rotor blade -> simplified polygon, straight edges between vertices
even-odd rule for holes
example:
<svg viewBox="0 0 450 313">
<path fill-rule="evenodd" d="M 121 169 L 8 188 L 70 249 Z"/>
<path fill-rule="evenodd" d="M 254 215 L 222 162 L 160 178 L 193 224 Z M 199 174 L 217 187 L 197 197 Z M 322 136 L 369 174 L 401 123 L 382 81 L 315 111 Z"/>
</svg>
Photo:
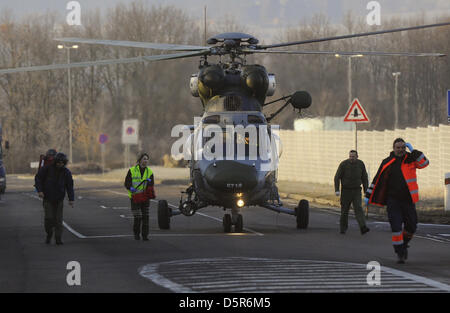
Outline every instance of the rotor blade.
<svg viewBox="0 0 450 313">
<path fill-rule="evenodd" d="M 162 50 L 183 51 L 197 51 L 202 50 L 209 49 L 209 47 L 201 46 L 183 45 L 155 43 L 130 41 L 108 40 L 86 39 L 82 38 L 55 38 L 54 40 L 63 42 L 85 44 L 95 44 L 115 46 L 129 47 L 140 48 L 145 48 Z"/>
<path fill-rule="evenodd" d="M 359 37 L 375 35 L 389 33 L 399 32 L 404 31 L 421 29 L 435 27 L 445 26 L 450 25 L 450 22 L 443 23 L 433 24 L 402 28 L 386 30 L 354 34 L 346 35 L 316 39 L 307 40 L 292 42 L 269 45 L 256 46 L 256 49 L 264 49 L 296 45 L 328 41 L 344 39 Z"/>
<path fill-rule="evenodd" d="M 155 61 L 173 59 L 189 57 L 203 55 L 209 53 L 209 49 L 204 51 L 200 51 L 180 53 L 159 55 L 145 56 L 130 58 L 104 60 L 81 62 L 66 64 L 56 64 L 40 66 L 24 67 L 5 69 L 0 69 L 0 75 L 5 74 L 23 72 L 50 70 L 61 69 L 76 68 L 94 66 L 102 65 L 119 64 L 131 63 L 149 61 Z"/>
<path fill-rule="evenodd" d="M 242 50 L 242 52 L 251 53 L 279 54 L 288 54 L 319 55 L 335 55 L 336 57 L 343 56 L 397 56 L 420 57 L 442 57 L 447 55 L 438 53 L 426 53 L 392 52 L 386 52 L 370 51 L 366 52 L 356 51 L 352 52 L 332 51 L 293 51 L 273 50 L 267 51 L 251 50 Z"/>
</svg>

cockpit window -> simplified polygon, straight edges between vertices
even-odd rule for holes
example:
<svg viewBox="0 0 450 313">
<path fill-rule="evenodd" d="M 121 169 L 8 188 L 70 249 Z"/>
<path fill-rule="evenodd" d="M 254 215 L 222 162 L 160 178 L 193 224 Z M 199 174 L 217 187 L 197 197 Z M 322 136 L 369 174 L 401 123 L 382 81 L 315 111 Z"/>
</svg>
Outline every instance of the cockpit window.
<svg viewBox="0 0 450 313">
<path fill-rule="evenodd" d="M 220 132 L 216 131 L 211 133 L 210 137 L 203 136 L 202 145 L 204 153 L 208 153 L 217 157 L 221 156 L 224 159 L 253 160 L 255 160 L 261 156 L 259 127 L 254 125 L 250 125 L 246 128 L 228 134 L 226 129 L 224 129 Z M 222 151 L 217 151 L 217 146 L 221 145 Z M 221 139 L 216 139 L 216 136 L 221 136 Z"/>
<path fill-rule="evenodd" d="M 212 116 L 208 116 L 203 119 L 202 123 L 205 124 L 219 124 L 220 122 L 220 116 L 218 115 L 210 115 Z"/>
<path fill-rule="evenodd" d="M 261 116 L 255 115 L 248 115 L 248 122 L 254 124 L 263 124 L 264 122 L 264 121 Z"/>
</svg>

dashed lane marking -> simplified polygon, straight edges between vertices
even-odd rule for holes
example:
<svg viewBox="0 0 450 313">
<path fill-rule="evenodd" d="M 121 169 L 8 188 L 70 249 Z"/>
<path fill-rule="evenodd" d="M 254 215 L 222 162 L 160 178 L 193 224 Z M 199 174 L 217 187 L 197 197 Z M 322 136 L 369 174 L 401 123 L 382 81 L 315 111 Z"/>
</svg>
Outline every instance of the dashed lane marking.
<svg viewBox="0 0 450 313">
<path fill-rule="evenodd" d="M 182 233 L 152 233 L 148 235 L 151 237 L 199 237 L 203 236 L 207 237 L 216 236 L 226 237 L 241 236 L 250 236 L 253 234 L 245 233 L 230 233 L 208 234 Z M 110 238 L 131 237 L 134 235 L 98 235 L 90 236 L 84 235 L 74 229 L 68 224 L 63 220 L 63 225 L 67 230 L 80 239 L 87 239 Z M 32 198 L 42 201 L 43 200 L 33 193 L 28 192 L 24 194 Z M 254 234 L 260 236 L 264 235 L 249 229 L 245 228 L 244 229 Z M 212 217 L 202 213 L 197 214 L 213 219 L 217 220 L 221 222 L 219 219 Z M 133 218 L 132 216 L 120 215 L 121 218 L 129 219 Z M 125 209 L 125 207 L 111 207 L 114 209 Z M 176 209 L 177 207 L 169 203 L 169 206 L 171 206 Z M 108 207 L 101 205 L 100 208 L 108 208 Z M 159 202 L 156 200 L 150 200 L 154 202 Z M 111 191 L 111 192 L 118 193 L 118 192 Z M 119 194 L 124 194 L 123 192 Z"/>
<path fill-rule="evenodd" d="M 244 293 L 261 292 L 414 292 L 450 292 L 450 286 L 430 279 L 405 272 L 382 266 L 380 276 L 381 285 L 370 286 L 367 282 L 367 277 L 370 272 L 364 264 L 338 262 L 303 260 L 284 260 L 261 258 L 230 257 L 226 258 L 208 258 L 171 261 L 148 264 L 138 269 L 140 275 L 173 292 L 193 292 L 200 293 L 223 292 L 240 292 Z"/>
<path fill-rule="evenodd" d="M 195 213 L 206 218 L 212 219 L 221 223 L 222 223 L 222 220 L 218 218 L 202 213 L 198 212 Z M 244 227 L 243 229 L 248 232 L 250 232 L 258 236 L 263 236 L 265 235 L 261 233 L 251 229 Z M 123 192 L 119 192 L 111 190 L 105 190 L 108 192 L 121 195 L 129 195 Z M 175 204 L 168 203 L 169 206 L 175 209 L 178 209 L 178 206 L 174 205 Z M 150 200 L 155 203 L 158 203 L 158 200 L 152 200 L 154 199 Z"/>
</svg>

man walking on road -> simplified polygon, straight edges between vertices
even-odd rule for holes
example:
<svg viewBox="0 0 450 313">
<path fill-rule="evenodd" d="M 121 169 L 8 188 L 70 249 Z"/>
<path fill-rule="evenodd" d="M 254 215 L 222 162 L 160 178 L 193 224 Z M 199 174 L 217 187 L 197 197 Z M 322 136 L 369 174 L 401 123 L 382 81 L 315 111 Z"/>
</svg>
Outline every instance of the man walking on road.
<svg viewBox="0 0 450 313">
<path fill-rule="evenodd" d="M 344 235 L 348 228 L 348 216 L 350 205 L 352 203 L 355 212 L 355 216 L 360 228 L 361 234 L 367 233 L 370 229 L 366 226 L 364 216 L 363 210 L 361 205 L 362 201 L 361 185 L 362 183 L 365 192 L 368 186 L 368 177 L 364 163 L 358 159 L 357 151 L 351 150 L 349 153 L 349 159 L 342 161 L 339 166 L 334 178 L 335 190 L 336 196 L 340 196 L 341 207 L 340 228 L 340 233 Z M 342 192 L 338 191 L 342 182 Z"/>
<path fill-rule="evenodd" d="M 429 165 L 429 161 L 421 151 L 414 150 L 411 144 L 406 142 L 401 138 L 396 138 L 393 144 L 393 150 L 388 158 L 383 160 L 373 181 L 364 198 L 364 202 L 380 206 L 387 205 L 387 211 L 392 233 L 392 242 L 394 250 L 398 257 L 398 263 L 403 265 L 408 256 L 408 244 L 416 231 L 417 227 L 417 216 L 415 204 L 419 199 L 416 173 L 416 169 L 423 169 Z M 407 146 L 410 152 L 405 151 Z"/>
<path fill-rule="evenodd" d="M 53 230 L 55 230 L 55 240 L 57 245 L 62 245 L 63 217 L 63 203 L 66 191 L 69 199 L 69 205 L 73 206 L 74 199 L 73 180 L 70 170 L 65 167 L 68 161 L 66 155 L 62 153 L 57 153 L 54 160 L 54 163 L 42 167 L 35 176 L 35 184 L 39 197 L 43 199 L 43 205 L 45 212 L 45 219 L 44 224 L 47 235 L 46 239 L 46 243 L 49 244 L 53 235 Z"/>
<path fill-rule="evenodd" d="M 144 202 L 136 203 L 133 199 L 133 195 L 146 192 L 147 187 L 153 190 L 154 182 L 154 178 L 152 170 L 147 166 L 149 161 L 149 154 L 143 153 L 139 158 L 136 165 L 130 168 L 125 179 L 124 185 L 126 189 L 128 189 L 129 196 L 131 203 L 131 208 L 134 219 L 133 229 L 135 238 L 135 240 L 140 240 L 141 233 L 143 241 L 148 241 L 149 229 L 149 210 L 150 202 L 148 197 Z M 154 192 L 152 196 L 154 199 Z"/>
</svg>

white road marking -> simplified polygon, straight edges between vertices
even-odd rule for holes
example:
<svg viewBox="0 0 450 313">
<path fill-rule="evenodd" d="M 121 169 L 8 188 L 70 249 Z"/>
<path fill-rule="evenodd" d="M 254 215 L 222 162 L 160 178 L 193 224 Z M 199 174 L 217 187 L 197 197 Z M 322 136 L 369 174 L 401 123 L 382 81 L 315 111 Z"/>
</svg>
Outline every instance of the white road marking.
<svg viewBox="0 0 450 313">
<path fill-rule="evenodd" d="M 419 235 L 414 235 L 415 238 L 425 239 L 437 242 L 444 243 L 446 242 L 444 241 L 428 237 L 426 237 Z"/>
<path fill-rule="evenodd" d="M 382 266 L 381 269 L 394 275 L 401 276 L 405 278 L 413 280 L 433 287 L 447 292 L 450 292 L 450 286 L 446 284 L 435 281 L 424 277 L 412 274 L 394 269 Z"/>
<path fill-rule="evenodd" d="M 64 221 L 63 222 L 64 227 L 77 237 L 81 239 L 84 239 L 89 237 L 83 235 L 76 231 L 72 228 Z"/>
<path fill-rule="evenodd" d="M 426 226 L 439 227 L 450 228 L 450 225 L 442 224 L 433 224 L 421 223 L 416 224 L 419 226 Z M 389 222 L 388 222 L 375 221 L 371 223 L 377 224 L 381 224 L 390 225 Z"/>
<path fill-rule="evenodd" d="M 218 236 L 246 236 L 251 235 L 244 233 L 236 233 L 222 234 L 224 233 L 216 234 L 199 234 L 191 233 L 193 234 L 185 233 L 180 234 L 172 233 L 156 233 L 148 235 L 151 237 L 198 237 L 205 236 L 203 237 Z M 63 220 L 63 225 L 67 230 L 80 239 L 87 239 L 110 238 L 131 237 L 134 235 L 101 235 L 87 236 L 82 234 L 78 232 L 69 225 Z M 24 194 L 32 198 L 37 199 L 42 201 L 42 199 L 35 195 L 30 193 L 26 193 Z M 133 216 L 120 215 L 121 218 L 129 219 L 133 219 Z M 114 209 L 130 209 L 127 207 L 111 207 Z M 214 217 L 211 217 L 205 214 L 201 214 L 207 217 L 215 219 Z M 246 229 L 247 230 L 256 234 L 259 235 L 259 233 Z M 107 206 L 100 205 L 101 208 L 108 208 Z M 176 208 L 174 205 L 169 203 L 169 206 Z M 156 202 L 158 200 L 150 200 Z M 111 191 L 111 192 L 118 193 L 118 192 Z M 124 194 L 123 192 L 119 194 Z"/>
<path fill-rule="evenodd" d="M 366 269 L 366 264 L 310 260 L 284 260 L 261 258 L 229 257 L 227 258 L 208 258 L 180 260 L 148 264 L 138 269 L 139 274 L 157 284 L 174 292 L 290 292 L 443 292 L 450 292 L 450 286 L 427 278 L 381 266 L 381 286 L 368 286 L 367 277 L 370 271 Z"/>
<path fill-rule="evenodd" d="M 221 223 L 222 223 L 222 220 L 218 218 L 202 213 L 198 212 L 195 213 L 201 216 L 215 220 Z M 258 232 L 248 228 L 242 228 L 247 231 L 255 234 L 259 236 L 264 236 L 264 234 Z M 128 195 L 127 193 L 114 191 L 112 190 L 105 190 L 107 191 L 116 194 L 124 195 Z M 178 209 L 178 206 L 175 205 L 168 202 L 168 205 L 173 208 Z M 158 200 L 151 199 L 150 201 L 155 202 L 153 203 L 158 203 Z"/>
</svg>

